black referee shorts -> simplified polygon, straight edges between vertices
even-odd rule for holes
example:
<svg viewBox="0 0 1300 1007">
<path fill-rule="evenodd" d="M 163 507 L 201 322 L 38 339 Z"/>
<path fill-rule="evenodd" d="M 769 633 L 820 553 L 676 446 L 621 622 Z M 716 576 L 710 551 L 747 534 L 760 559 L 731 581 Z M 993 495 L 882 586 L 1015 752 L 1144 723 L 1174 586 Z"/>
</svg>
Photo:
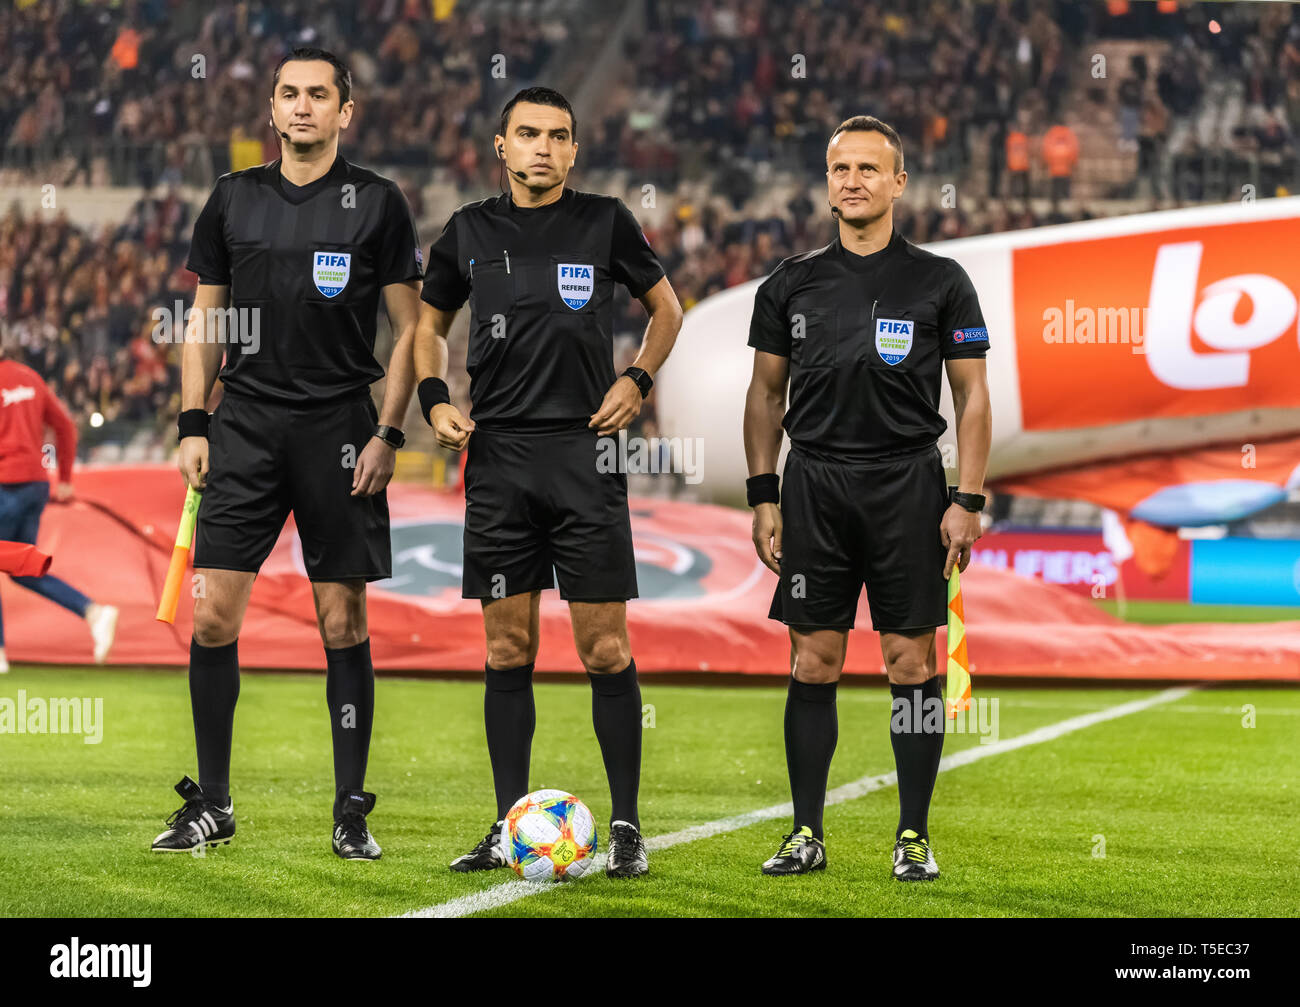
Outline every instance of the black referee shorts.
<svg viewBox="0 0 1300 1007">
<path fill-rule="evenodd" d="M 465 474 L 466 505 L 463 559 L 463 598 L 494 599 L 558 586 L 563 600 L 585 602 L 624 601 L 638 596 L 625 473 L 598 470 L 598 435 L 586 428 L 541 432 L 488 430 L 479 426 L 470 437 Z"/>
<path fill-rule="evenodd" d="M 391 577 L 391 549 L 386 491 L 369 497 L 351 496 L 355 464 L 374 432 L 378 414 L 368 393 L 350 400 L 300 407 L 227 393 L 212 416 L 209 435 L 210 471 L 198 514 L 194 567 L 256 572 L 269 555 L 291 510 L 294 514 L 307 574 L 312 581 L 377 580 Z"/>
<path fill-rule="evenodd" d="M 815 460 L 796 449 L 790 451 L 785 466 L 781 497 L 783 527 L 780 581 L 769 612 L 771 618 L 799 628 L 853 629 L 860 592 L 865 584 L 875 631 L 918 631 L 946 624 L 947 592 L 943 571 L 948 553 L 940 539 L 940 522 L 948 505 L 946 479 L 938 447 L 930 447 L 915 455 L 879 463 L 852 465 Z"/>
</svg>

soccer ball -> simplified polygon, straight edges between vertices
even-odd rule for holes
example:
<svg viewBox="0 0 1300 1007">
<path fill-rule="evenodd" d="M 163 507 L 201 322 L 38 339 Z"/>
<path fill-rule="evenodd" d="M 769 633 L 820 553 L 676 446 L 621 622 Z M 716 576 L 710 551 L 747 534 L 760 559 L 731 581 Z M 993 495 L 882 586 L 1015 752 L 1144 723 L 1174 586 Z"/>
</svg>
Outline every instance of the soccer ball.
<svg viewBox="0 0 1300 1007">
<path fill-rule="evenodd" d="M 586 805 L 573 795 L 560 790 L 542 789 L 526 795 L 514 804 L 507 814 L 502 832 L 502 841 L 507 862 L 521 878 L 532 881 L 575 879 L 586 873 L 593 863 L 597 845 L 597 837 L 594 819 Z"/>
</svg>

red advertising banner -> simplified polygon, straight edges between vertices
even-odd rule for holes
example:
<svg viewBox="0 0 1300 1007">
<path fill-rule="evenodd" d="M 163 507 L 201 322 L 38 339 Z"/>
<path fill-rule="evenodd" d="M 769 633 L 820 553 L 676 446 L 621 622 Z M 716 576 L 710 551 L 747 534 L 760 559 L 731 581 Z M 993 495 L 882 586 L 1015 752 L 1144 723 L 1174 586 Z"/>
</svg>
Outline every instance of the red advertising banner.
<svg viewBox="0 0 1300 1007">
<path fill-rule="evenodd" d="M 1138 626 L 1120 622 L 1068 587 L 985 565 L 973 565 L 962 579 L 968 649 L 978 691 L 980 675 L 1166 679 L 1271 679 L 1300 681 L 1300 621 L 1252 626 L 1248 635 L 1235 625 Z M 748 512 L 700 504 L 638 499 L 631 506 L 641 597 L 627 605 L 631 639 L 638 668 L 648 673 L 670 671 L 788 675 L 787 628 L 766 617 L 776 579 L 754 556 Z M 50 570 L 98 601 L 117 605 L 122 611 L 112 665 L 187 665 L 193 603 L 184 592 L 174 626 L 154 620 L 185 490 L 177 472 L 168 466 L 128 466 L 78 471 L 76 501 L 46 509 L 38 546 L 54 557 Z M 482 671 L 485 656 L 480 605 L 459 598 L 462 498 L 406 484 L 388 488 L 393 528 L 394 577 L 371 586 L 368 594 L 372 655 L 380 671 Z M 291 521 L 256 581 L 239 641 L 241 667 L 323 669 L 325 659 Z M 4 579 L 1 586 L 9 660 L 16 663 L 86 664 L 92 659 L 89 632 L 74 615 Z M 539 671 L 580 671 L 565 604 L 550 591 L 542 593 Z M 864 593 L 845 669 L 850 673 L 883 674 L 878 638 L 872 631 Z M 937 651 L 946 647 L 941 628 Z"/>
<path fill-rule="evenodd" d="M 972 551 L 972 561 L 983 566 L 1009 571 L 1042 583 L 1059 585 L 1077 594 L 1092 598 L 1115 598 L 1121 573 L 1123 578 L 1122 591 L 1127 598 L 1189 601 L 1189 571 L 1190 543 L 1179 539 L 1173 562 L 1165 576 L 1154 578 L 1147 575 L 1131 559 L 1119 566 L 1105 545 L 1100 531 L 990 531 L 979 539 Z"/>
<path fill-rule="evenodd" d="M 1300 257 L 1284 254 L 1300 239 L 1300 219 L 1281 219 L 1196 227 L 1014 249 L 1012 262 L 1016 343 L 1024 430 L 1072 429 L 1163 417 L 1210 415 L 1270 407 L 1300 407 L 1300 349 L 1296 341 L 1297 293 L 1300 289 Z"/>
</svg>

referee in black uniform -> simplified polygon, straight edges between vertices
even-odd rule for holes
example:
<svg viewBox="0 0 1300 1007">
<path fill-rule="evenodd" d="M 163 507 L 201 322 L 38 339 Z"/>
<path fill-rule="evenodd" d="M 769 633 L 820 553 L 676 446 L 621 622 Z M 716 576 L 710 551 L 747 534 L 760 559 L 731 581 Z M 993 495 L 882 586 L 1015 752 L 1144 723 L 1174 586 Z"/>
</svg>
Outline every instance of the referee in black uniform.
<svg viewBox="0 0 1300 1007">
<path fill-rule="evenodd" d="M 641 698 L 627 633 L 625 602 L 637 593 L 625 474 L 598 471 L 599 441 L 625 428 L 637 416 L 656 372 L 670 352 L 681 322 L 681 307 L 636 220 L 619 199 L 565 188 L 577 151 L 575 115 L 565 97 L 549 88 L 528 88 L 507 103 L 493 144 L 509 180 L 508 192 L 457 209 L 430 252 L 415 348 L 421 407 L 442 445 L 458 450 L 467 445 L 463 596 L 482 600 L 487 643 L 485 721 L 496 794 L 496 821 L 483 840 L 450 866 L 462 872 L 503 866 L 499 829 L 510 806 L 526 792 L 535 716 L 531 680 L 538 648 L 540 591 L 556 585 L 568 602 L 576 646 L 591 681 L 594 725 L 607 771 L 613 806 L 606 873 L 619 878 L 648 871 L 637 811 L 641 748 Z M 620 283 L 650 312 L 650 322 L 635 364 L 616 377 L 612 357 L 613 284 Z M 467 419 L 448 401 L 446 337 L 457 311 L 469 298 L 471 311 L 467 366 L 471 379 L 472 419 Z"/>
<path fill-rule="evenodd" d="M 862 587 L 867 588 L 873 627 L 878 631 L 893 698 L 890 727 L 901 801 L 892 874 L 901 880 L 929 880 L 939 875 L 929 844 L 927 814 L 942 750 L 944 723 L 935 656 L 935 627 L 946 623 L 946 579 L 955 562 L 964 571 L 978 536 L 991 423 L 984 363 L 989 337 L 972 283 L 957 262 L 918 249 L 893 231 L 892 206 L 906 186 L 902 145 L 893 127 L 866 115 L 840 124 L 827 151 L 828 198 L 839 232 L 829 246 L 784 260 L 756 292 L 749 342 L 756 351 L 744 422 L 754 540 L 760 559 L 780 577 L 769 616 L 788 624 L 792 645 L 784 734 L 794 809 L 793 830 L 763 867 L 765 874 L 798 874 L 824 867 L 823 814 L 827 777 L 838 734 L 835 696 Z M 937 439 L 946 426 L 939 412 L 942 365 L 952 386 L 960 461 L 959 489 L 950 502 Z M 779 492 L 776 472 L 783 427 L 792 442 Z"/>
<path fill-rule="evenodd" d="M 363 789 L 373 715 L 374 685 L 366 616 L 366 583 L 392 575 L 386 489 L 403 436 L 398 428 L 413 389 L 412 341 L 419 310 L 420 246 L 408 205 L 395 183 L 338 155 L 338 137 L 353 115 L 350 70 L 322 49 L 298 49 L 281 61 L 274 78 L 269 124 L 282 137 L 280 160 L 221 177 L 196 223 L 187 267 L 199 276 L 195 316 L 231 307 L 223 346 L 208 317 L 193 317 L 184 343 L 179 467 L 191 486 L 203 489 L 193 563 L 204 587 L 196 599 L 189 675 L 200 780 L 183 779 L 176 789 L 186 799 L 152 849 L 172 853 L 229 841 L 236 829 L 228 787 L 232 725 L 239 685 L 237 640 L 254 579 L 293 510 L 327 661 L 326 691 L 333 736 L 335 785 L 333 850 L 344 859 L 377 859 L 381 853 L 365 823 L 376 798 Z M 395 336 L 381 416 L 375 412 L 369 385 L 385 376 L 373 353 L 381 292 Z M 225 394 L 211 419 L 205 410 L 219 368 Z"/>
</svg>

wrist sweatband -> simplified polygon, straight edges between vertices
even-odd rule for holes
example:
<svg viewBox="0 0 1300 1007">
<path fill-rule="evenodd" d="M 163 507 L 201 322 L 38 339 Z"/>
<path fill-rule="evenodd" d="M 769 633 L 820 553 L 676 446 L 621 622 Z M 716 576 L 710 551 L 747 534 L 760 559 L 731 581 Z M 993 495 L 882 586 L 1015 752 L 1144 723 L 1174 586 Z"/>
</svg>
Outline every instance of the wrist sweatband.
<svg viewBox="0 0 1300 1007">
<path fill-rule="evenodd" d="M 186 437 L 199 436 L 206 438 L 209 432 L 210 417 L 206 410 L 200 408 L 181 411 L 179 415 L 177 424 L 178 434 L 178 442 Z"/>
<path fill-rule="evenodd" d="M 751 476 L 746 481 L 747 501 L 749 506 L 753 507 L 763 503 L 779 503 L 779 477 L 774 473 Z"/>
<path fill-rule="evenodd" d="M 443 403 L 451 403 L 448 386 L 442 378 L 430 377 L 419 382 L 417 393 L 424 420 L 431 426 L 430 412 L 435 405 Z"/>
<path fill-rule="evenodd" d="M 967 493 L 958 491 L 954 486 L 950 490 L 950 502 L 972 513 L 978 513 L 982 511 L 986 503 L 986 497 L 981 494 Z"/>
</svg>

